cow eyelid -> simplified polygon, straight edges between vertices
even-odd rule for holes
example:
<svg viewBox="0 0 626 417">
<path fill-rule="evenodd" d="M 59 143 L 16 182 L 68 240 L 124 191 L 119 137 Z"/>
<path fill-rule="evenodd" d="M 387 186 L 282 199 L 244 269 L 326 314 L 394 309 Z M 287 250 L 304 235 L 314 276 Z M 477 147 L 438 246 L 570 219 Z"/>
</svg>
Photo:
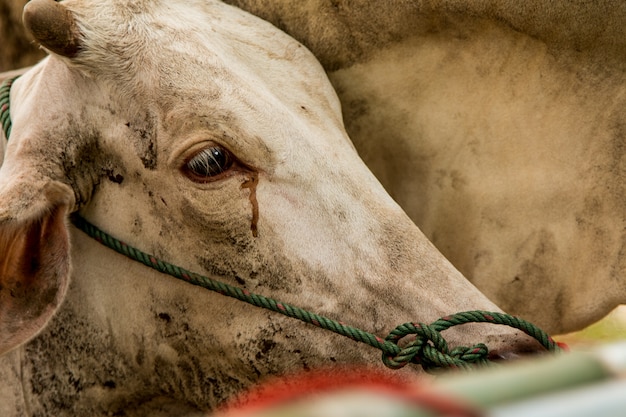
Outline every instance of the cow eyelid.
<svg viewBox="0 0 626 417">
<path fill-rule="evenodd" d="M 217 145 L 214 145 L 203 149 L 186 162 L 185 166 L 185 170 L 192 175 L 192 179 L 198 180 L 209 180 L 222 174 L 232 167 L 234 159 L 229 151 L 222 147 Z"/>
</svg>

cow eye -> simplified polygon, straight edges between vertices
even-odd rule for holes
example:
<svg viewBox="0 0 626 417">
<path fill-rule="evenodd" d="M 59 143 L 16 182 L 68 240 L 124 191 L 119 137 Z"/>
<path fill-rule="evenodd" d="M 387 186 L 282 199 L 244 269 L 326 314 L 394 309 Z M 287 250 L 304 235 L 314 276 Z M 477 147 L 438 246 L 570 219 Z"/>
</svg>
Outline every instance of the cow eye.
<svg viewBox="0 0 626 417">
<path fill-rule="evenodd" d="M 186 162 L 185 170 L 193 175 L 194 179 L 208 180 L 221 174 L 228 170 L 233 164 L 233 158 L 229 151 L 220 146 L 212 146 L 203 149 Z"/>
</svg>

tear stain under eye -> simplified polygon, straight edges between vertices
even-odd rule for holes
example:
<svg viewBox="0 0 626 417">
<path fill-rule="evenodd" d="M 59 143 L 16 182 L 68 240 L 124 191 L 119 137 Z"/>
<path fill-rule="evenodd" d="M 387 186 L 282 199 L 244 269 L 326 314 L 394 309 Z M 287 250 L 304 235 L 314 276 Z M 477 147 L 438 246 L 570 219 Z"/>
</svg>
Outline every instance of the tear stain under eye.
<svg viewBox="0 0 626 417">
<path fill-rule="evenodd" d="M 241 185 L 241 189 L 250 188 L 249 199 L 252 206 L 252 212 L 251 229 L 253 237 L 258 237 L 258 230 L 257 225 L 259 217 L 259 212 L 258 203 L 256 195 L 256 191 L 258 183 L 258 173 L 254 172 L 250 172 L 250 178 L 246 179 Z"/>
</svg>

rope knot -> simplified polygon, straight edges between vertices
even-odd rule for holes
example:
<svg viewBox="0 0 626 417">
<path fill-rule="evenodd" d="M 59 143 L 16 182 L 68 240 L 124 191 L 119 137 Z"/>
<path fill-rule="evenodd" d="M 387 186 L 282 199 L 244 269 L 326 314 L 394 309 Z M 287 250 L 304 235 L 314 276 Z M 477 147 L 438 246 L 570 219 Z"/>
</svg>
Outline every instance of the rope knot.
<svg viewBox="0 0 626 417">
<path fill-rule="evenodd" d="M 505 325 L 516 328 L 533 337 L 549 351 L 560 351 L 561 349 L 552 338 L 531 323 L 519 318 L 502 313 L 476 310 L 457 313 L 452 315 L 443 317 L 430 324 L 418 323 L 406 323 L 396 327 L 385 339 L 387 343 L 382 347 L 384 364 L 393 369 L 398 369 L 410 363 L 420 364 L 426 371 L 438 368 L 467 368 L 488 363 L 488 347 L 481 343 L 468 347 L 456 347 L 450 350 L 441 332 L 451 327 L 468 323 L 487 323 Z M 411 334 L 415 335 L 414 339 L 401 348 L 398 344 L 402 338 Z"/>
<path fill-rule="evenodd" d="M 410 363 L 419 364 L 426 370 L 430 370 L 438 368 L 467 368 L 479 364 L 487 363 L 488 351 L 487 346 L 481 343 L 470 347 L 456 347 L 450 350 L 446 341 L 440 333 L 444 328 L 436 322 L 430 325 L 422 323 L 406 323 L 396 327 L 385 339 L 388 343 L 383 351 L 382 359 L 385 365 L 392 369 L 399 369 Z M 416 336 L 403 347 L 399 346 L 400 340 L 410 335 Z"/>
</svg>

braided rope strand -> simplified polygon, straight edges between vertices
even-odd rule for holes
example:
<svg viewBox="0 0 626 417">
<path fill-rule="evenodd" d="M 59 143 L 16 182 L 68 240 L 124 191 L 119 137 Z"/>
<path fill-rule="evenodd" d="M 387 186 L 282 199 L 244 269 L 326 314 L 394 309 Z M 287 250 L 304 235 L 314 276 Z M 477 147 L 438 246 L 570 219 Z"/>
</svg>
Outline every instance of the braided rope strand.
<svg viewBox="0 0 626 417">
<path fill-rule="evenodd" d="M 10 92 L 13 82 L 19 77 L 16 77 L 5 80 L 0 87 L 0 123 L 4 132 L 7 141 L 11 132 L 12 123 L 9 110 L 10 104 Z"/>
</svg>

